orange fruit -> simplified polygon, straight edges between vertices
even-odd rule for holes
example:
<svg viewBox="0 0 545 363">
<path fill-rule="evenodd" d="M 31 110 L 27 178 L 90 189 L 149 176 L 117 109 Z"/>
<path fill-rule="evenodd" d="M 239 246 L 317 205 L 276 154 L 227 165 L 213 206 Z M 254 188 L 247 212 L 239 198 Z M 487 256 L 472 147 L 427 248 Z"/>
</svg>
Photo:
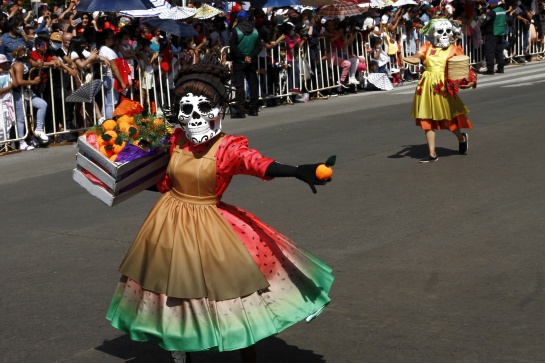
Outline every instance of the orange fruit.
<svg viewBox="0 0 545 363">
<path fill-rule="evenodd" d="M 138 126 L 134 125 L 135 126 L 131 126 L 128 131 L 128 134 L 130 138 L 135 139 L 139 136 L 139 130 Z"/>
<path fill-rule="evenodd" d="M 97 143 L 99 147 L 102 146 L 109 144 L 100 136 L 98 136 L 97 139 Z"/>
<path fill-rule="evenodd" d="M 154 119 L 153 122 L 153 127 L 156 131 L 158 129 L 160 125 L 164 125 L 164 121 L 160 119 Z"/>
<path fill-rule="evenodd" d="M 325 180 L 331 178 L 333 172 L 332 168 L 327 166 L 324 164 L 320 164 L 317 168 L 315 174 L 316 172 L 316 178 L 320 180 Z"/>
<path fill-rule="evenodd" d="M 107 147 L 107 145 L 104 145 L 100 147 L 100 152 L 104 155 L 109 158 L 114 154 L 113 150 Z"/>
<path fill-rule="evenodd" d="M 127 122 L 120 122 L 122 123 L 118 123 L 118 128 L 119 132 L 128 134 L 129 133 L 129 129 L 131 126 L 132 125 Z"/>
<path fill-rule="evenodd" d="M 101 125 L 104 131 L 114 131 L 117 125 L 116 121 L 109 119 L 110 120 L 105 120 Z"/>
<path fill-rule="evenodd" d="M 115 143 L 113 145 L 113 149 L 112 149 L 115 154 L 117 154 L 122 150 L 126 143 L 124 140 L 121 145 L 119 145 Z"/>
<path fill-rule="evenodd" d="M 134 117 L 126 115 L 123 115 L 117 119 L 117 124 L 119 125 L 122 123 L 127 123 L 131 125 L 135 124 L 134 123 Z"/>
<path fill-rule="evenodd" d="M 104 141 L 109 145 L 113 145 L 118 136 L 118 134 L 114 131 L 106 131 L 103 136 Z"/>
</svg>

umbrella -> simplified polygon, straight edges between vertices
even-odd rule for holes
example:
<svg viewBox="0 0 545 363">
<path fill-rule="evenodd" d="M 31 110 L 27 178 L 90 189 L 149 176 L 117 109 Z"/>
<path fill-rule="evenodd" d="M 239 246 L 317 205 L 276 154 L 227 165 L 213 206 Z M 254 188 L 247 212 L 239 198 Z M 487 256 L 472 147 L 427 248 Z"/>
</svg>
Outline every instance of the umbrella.
<svg viewBox="0 0 545 363">
<path fill-rule="evenodd" d="M 335 3 L 339 1 L 337 0 L 299 0 L 302 5 L 316 7 L 327 5 L 330 5 Z"/>
<path fill-rule="evenodd" d="M 194 8 L 175 6 L 161 13 L 159 16 L 160 19 L 169 19 L 180 20 L 192 17 L 194 16 L 197 10 Z"/>
<path fill-rule="evenodd" d="M 320 15 L 325 16 L 331 17 L 348 16 L 358 15 L 362 13 L 363 9 L 357 5 L 349 2 L 340 1 L 334 4 L 323 6 L 318 12 Z"/>
<path fill-rule="evenodd" d="M 124 0 L 120 1 L 112 0 L 81 0 L 79 4 L 75 6 L 75 10 L 83 12 L 105 11 L 106 12 L 120 12 L 124 10 L 146 10 L 150 9 L 154 7 L 150 0 Z"/>
<path fill-rule="evenodd" d="M 383 73 L 370 73 L 367 78 L 367 82 L 373 85 L 378 89 L 388 91 L 393 89 L 394 88 L 387 74 Z"/>
<path fill-rule="evenodd" d="M 150 18 L 143 23 L 157 29 L 159 29 L 167 33 L 177 36 L 182 37 L 197 36 L 199 35 L 193 26 L 171 19 Z"/>
<path fill-rule="evenodd" d="M 90 82 L 84 84 L 70 95 L 66 99 L 67 102 L 93 102 L 96 95 L 101 89 L 103 82 L 102 80 L 97 79 Z"/>
<path fill-rule="evenodd" d="M 394 2 L 391 0 L 358 0 L 360 6 L 365 7 L 373 8 L 378 9 L 376 8 L 381 9 L 387 6 L 393 6 Z"/>
<path fill-rule="evenodd" d="M 302 5 L 300 1 L 298 0 L 256 0 L 251 2 L 253 8 L 265 8 L 295 6 Z"/>
<path fill-rule="evenodd" d="M 416 1 L 412 0 L 397 0 L 394 4 L 394 6 L 399 7 L 407 5 L 418 5 Z"/>
<path fill-rule="evenodd" d="M 120 12 L 121 15 L 125 15 L 131 17 L 152 17 L 157 16 L 163 12 L 171 8 L 171 5 L 165 0 L 148 0 L 153 4 L 153 8 L 145 10 L 129 10 Z"/>
<path fill-rule="evenodd" d="M 213 17 L 217 15 L 223 11 L 207 4 L 203 4 L 200 8 L 197 9 L 195 14 L 195 18 L 202 19 L 208 19 Z"/>
</svg>

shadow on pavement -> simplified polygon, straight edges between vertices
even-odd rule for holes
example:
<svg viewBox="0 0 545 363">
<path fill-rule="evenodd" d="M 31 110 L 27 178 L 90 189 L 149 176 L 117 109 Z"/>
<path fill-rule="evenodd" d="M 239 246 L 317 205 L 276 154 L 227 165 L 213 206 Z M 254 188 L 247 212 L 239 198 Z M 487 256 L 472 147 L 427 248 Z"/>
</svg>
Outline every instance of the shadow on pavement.
<svg viewBox="0 0 545 363">
<path fill-rule="evenodd" d="M 100 346 L 95 349 L 106 354 L 123 360 L 132 363 L 173 363 L 170 353 L 164 350 L 154 343 L 148 342 L 137 342 L 130 340 L 126 335 L 112 340 L 106 341 Z M 322 355 L 317 354 L 310 350 L 301 349 L 296 346 L 289 345 L 284 341 L 276 337 L 272 337 L 263 340 L 256 345 L 259 363 L 276 363 L 280 362 L 287 363 L 325 363 L 326 361 Z M 191 363 L 236 363 L 240 362 L 240 357 L 238 351 L 231 352 L 199 352 L 191 354 Z"/>
<path fill-rule="evenodd" d="M 420 159 L 426 157 L 429 153 L 427 144 L 421 144 L 419 145 L 403 145 L 401 150 L 392 155 L 389 155 L 388 158 L 394 159 L 398 159 L 408 157 L 415 159 Z M 438 156 L 443 157 L 447 157 L 453 155 L 459 155 L 458 150 L 454 150 L 441 147 L 436 147 L 436 152 Z"/>
</svg>

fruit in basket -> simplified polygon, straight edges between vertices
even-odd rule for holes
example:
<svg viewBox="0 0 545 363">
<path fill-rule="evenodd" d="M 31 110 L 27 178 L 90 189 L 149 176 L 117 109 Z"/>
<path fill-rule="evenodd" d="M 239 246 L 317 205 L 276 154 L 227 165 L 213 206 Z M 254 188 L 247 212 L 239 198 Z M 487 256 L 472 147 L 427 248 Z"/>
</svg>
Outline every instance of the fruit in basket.
<svg viewBox="0 0 545 363">
<path fill-rule="evenodd" d="M 130 138 L 136 139 L 139 135 L 139 128 L 135 125 L 136 126 L 131 126 L 128 133 Z"/>
<path fill-rule="evenodd" d="M 123 123 L 118 123 L 118 131 L 122 133 L 129 134 L 129 129 L 131 128 L 131 124 L 130 124 L 127 122 L 121 122 Z"/>
<path fill-rule="evenodd" d="M 104 131 L 114 131 L 117 125 L 116 121 L 115 121 L 111 119 L 107 120 L 102 123 L 102 127 Z"/>
<path fill-rule="evenodd" d="M 120 143 L 117 142 L 113 144 L 113 148 L 112 149 L 115 154 L 118 154 L 123 148 L 126 144 L 126 143 L 127 142 L 123 141 Z M 120 139 L 119 141 L 121 141 Z"/>
<path fill-rule="evenodd" d="M 118 136 L 118 134 L 114 131 L 106 131 L 102 137 L 103 140 L 109 145 L 113 145 L 115 142 Z"/>
<path fill-rule="evenodd" d="M 160 126 L 160 125 L 164 125 L 164 121 L 161 119 L 160 119 L 157 118 L 153 120 L 153 127 L 156 131 Z"/>
<path fill-rule="evenodd" d="M 111 145 L 104 145 L 100 147 L 100 152 L 104 155 L 109 158 L 113 155 L 114 155 L 114 152 Z"/>
<path fill-rule="evenodd" d="M 133 116 L 123 115 L 117 119 L 117 124 L 120 125 L 123 123 L 127 123 L 131 125 L 134 125 L 134 118 Z"/>
</svg>

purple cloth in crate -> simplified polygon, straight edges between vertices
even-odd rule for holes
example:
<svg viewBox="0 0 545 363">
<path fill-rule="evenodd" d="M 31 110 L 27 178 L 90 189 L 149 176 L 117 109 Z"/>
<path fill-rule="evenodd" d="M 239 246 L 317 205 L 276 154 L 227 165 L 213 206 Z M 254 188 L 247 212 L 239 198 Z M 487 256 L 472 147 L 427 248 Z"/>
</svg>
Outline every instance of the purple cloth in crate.
<svg viewBox="0 0 545 363">
<path fill-rule="evenodd" d="M 156 154 L 160 149 L 144 150 L 139 147 L 129 143 L 127 143 L 118 154 L 115 161 L 118 163 L 124 163 L 138 159 L 145 156 L 151 156 Z"/>
</svg>

